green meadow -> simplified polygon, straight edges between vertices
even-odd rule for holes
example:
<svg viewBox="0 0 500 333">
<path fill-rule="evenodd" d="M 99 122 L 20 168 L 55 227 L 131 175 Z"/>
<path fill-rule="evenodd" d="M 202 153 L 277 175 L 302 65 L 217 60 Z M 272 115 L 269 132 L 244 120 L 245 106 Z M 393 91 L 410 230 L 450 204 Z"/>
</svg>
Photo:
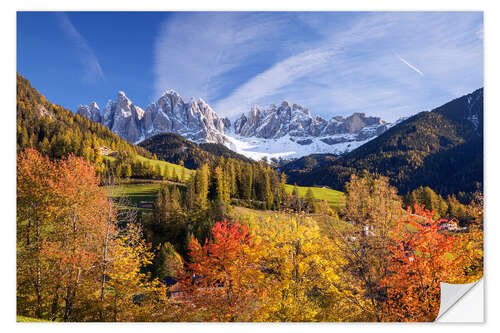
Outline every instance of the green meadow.
<svg viewBox="0 0 500 333">
<path fill-rule="evenodd" d="M 316 199 L 323 200 L 327 201 L 331 207 L 335 208 L 339 208 L 345 205 L 345 193 L 327 188 L 313 187 L 309 187 L 297 186 L 298 190 L 298 194 L 300 197 L 304 197 L 308 189 L 311 189 L 313 194 Z M 291 194 L 295 186 L 287 184 L 286 187 L 286 191 Z"/>
<path fill-rule="evenodd" d="M 184 176 L 183 182 L 189 179 L 195 172 L 195 171 L 184 167 L 180 165 L 175 164 L 160 160 L 149 159 L 139 155 L 138 154 L 137 159 L 142 162 L 147 162 L 151 163 L 153 167 L 160 166 L 162 173 L 162 175 L 166 167 L 168 171 L 169 176 L 172 172 L 172 169 L 175 169 L 176 174 L 180 177 L 184 169 L 185 178 Z"/>
<path fill-rule="evenodd" d="M 184 169 L 184 177 L 183 181 L 188 180 L 196 171 L 183 167 L 183 166 L 167 162 L 166 161 L 150 159 L 139 155 L 137 155 L 137 161 L 144 162 L 149 162 L 154 168 L 159 164 L 161 171 L 163 175 L 165 168 L 167 168 L 167 174 L 170 176 L 172 173 L 172 169 L 174 169 L 178 177 L 181 177 Z M 103 158 L 107 159 L 113 162 L 117 160 L 114 156 L 103 156 Z"/>
<path fill-rule="evenodd" d="M 149 182 L 147 183 L 125 183 L 118 185 L 111 186 L 107 187 L 108 192 L 111 197 L 117 199 L 123 197 L 128 198 L 133 206 L 139 207 L 141 201 L 154 201 L 160 188 L 162 184 L 161 182 Z"/>
<path fill-rule="evenodd" d="M 160 188 L 163 183 L 168 183 L 170 182 L 154 181 L 149 181 L 132 180 L 107 188 L 110 196 L 117 199 L 124 196 L 130 200 L 131 206 L 135 207 L 139 207 L 141 201 L 154 201 Z M 339 208 L 345 205 L 345 196 L 343 192 L 338 191 L 326 188 L 306 187 L 297 186 L 298 190 L 299 196 L 304 197 L 308 189 L 311 189 L 316 199 L 326 200 L 332 208 Z M 286 189 L 289 194 L 293 191 L 294 186 L 290 185 L 286 185 Z M 170 167 L 171 163 L 163 162 L 167 164 L 166 167 Z M 154 161 L 158 163 L 163 161 Z M 176 167 L 182 168 L 180 165 Z"/>
</svg>

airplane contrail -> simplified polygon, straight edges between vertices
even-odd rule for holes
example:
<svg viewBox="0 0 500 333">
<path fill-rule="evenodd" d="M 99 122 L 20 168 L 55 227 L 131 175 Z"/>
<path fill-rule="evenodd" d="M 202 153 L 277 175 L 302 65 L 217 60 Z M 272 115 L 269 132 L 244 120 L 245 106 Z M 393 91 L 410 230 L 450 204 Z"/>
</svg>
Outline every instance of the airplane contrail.
<svg viewBox="0 0 500 333">
<path fill-rule="evenodd" d="M 411 64 L 403 58 L 398 54 L 395 55 L 404 63 L 409 67 L 419 74 L 419 75 L 424 76 L 423 72 L 421 71 L 417 68 Z"/>
</svg>

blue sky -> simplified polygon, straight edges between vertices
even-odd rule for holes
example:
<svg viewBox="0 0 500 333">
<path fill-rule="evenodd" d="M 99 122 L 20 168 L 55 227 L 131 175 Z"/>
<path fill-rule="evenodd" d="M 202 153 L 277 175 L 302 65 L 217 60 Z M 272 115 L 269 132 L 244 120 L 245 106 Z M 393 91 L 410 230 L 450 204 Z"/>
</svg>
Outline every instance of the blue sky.
<svg viewBox="0 0 500 333">
<path fill-rule="evenodd" d="M 257 13 L 237 12 L 230 13 L 154 12 L 79 12 L 59 13 L 21 12 L 17 18 L 17 70 L 51 101 L 73 110 L 79 105 L 96 101 L 102 108 L 109 99 L 116 99 L 116 92 L 122 89 L 135 104 L 143 107 L 155 100 L 167 89 L 176 89 L 186 100 L 194 96 L 203 98 L 220 114 L 233 118 L 249 110 L 252 105 L 278 104 L 285 100 L 305 106 L 313 113 L 327 118 L 361 112 L 382 117 L 389 121 L 430 109 L 483 86 L 483 15 L 479 12 L 364 12 L 360 13 L 340 12 L 261 12 Z"/>
</svg>

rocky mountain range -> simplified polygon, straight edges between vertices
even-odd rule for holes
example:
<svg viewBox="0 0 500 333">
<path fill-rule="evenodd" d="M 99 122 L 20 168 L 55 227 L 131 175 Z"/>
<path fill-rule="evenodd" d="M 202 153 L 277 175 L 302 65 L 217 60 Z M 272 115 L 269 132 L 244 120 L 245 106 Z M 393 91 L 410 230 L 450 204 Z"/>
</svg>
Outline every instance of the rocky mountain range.
<svg viewBox="0 0 500 333">
<path fill-rule="evenodd" d="M 116 101 L 109 101 L 102 112 L 95 102 L 88 105 L 79 105 L 77 113 L 92 120 L 103 124 L 129 142 L 138 143 L 157 134 L 164 133 L 177 133 L 190 140 L 197 142 L 221 143 L 241 154 L 257 159 L 264 157 L 298 157 L 313 153 L 330 153 L 339 154 L 353 149 L 387 130 L 391 125 L 377 117 L 370 117 L 362 113 L 356 113 L 346 118 L 339 116 L 326 120 L 319 116 L 313 117 L 310 111 L 302 106 L 285 101 L 278 106 L 272 105 L 265 109 L 255 106 L 246 114 L 242 114 L 232 125 L 229 119 L 221 117 L 203 100 L 192 98 L 186 103 L 179 94 L 172 90 L 167 90 L 156 102 L 147 106 L 144 110 L 137 106 L 122 92 L 118 92 Z"/>
<path fill-rule="evenodd" d="M 483 88 L 453 100 L 430 111 L 420 112 L 399 123 L 367 143 L 343 156 L 310 155 L 293 161 L 281 168 L 287 175 L 288 182 L 303 186 L 328 186 L 341 191 L 352 174 L 362 175 L 365 170 L 387 176 L 392 184 L 403 194 L 422 186 L 428 186 L 441 195 L 455 194 L 459 196 L 482 189 L 483 179 L 483 121 L 484 117 Z"/>
<path fill-rule="evenodd" d="M 313 117 L 308 109 L 296 104 L 291 105 L 288 101 L 284 101 L 279 107 L 272 105 L 267 109 L 262 110 L 255 105 L 248 114 L 244 114 L 234 122 L 234 129 L 235 133 L 243 137 L 255 137 L 269 139 L 276 139 L 288 135 L 292 138 L 297 138 L 296 142 L 307 145 L 310 137 L 318 137 L 327 144 L 333 144 L 348 141 L 362 141 L 382 133 L 386 130 L 389 124 L 377 117 L 368 117 L 363 113 L 356 113 L 346 118 L 339 116 L 332 117 L 330 120 L 326 120 L 319 116 Z M 347 135 L 344 137 L 338 137 L 338 135 Z M 331 136 L 337 136 L 335 139 Z"/>
<path fill-rule="evenodd" d="M 82 105 L 78 107 L 77 113 L 94 121 L 102 123 L 120 136 L 130 142 L 137 143 L 157 134 L 169 132 L 177 133 L 190 140 L 197 142 L 205 142 L 224 143 L 224 127 L 230 125 L 229 119 L 219 117 L 206 102 L 200 98 L 196 101 L 193 97 L 189 102 L 184 102 L 180 95 L 172 90 L 168 90 L 156 102 L 149 105 L 144 110 L 133 104 L 124 92 L 118 92 L 116 102 L 110 100 L 102 112 L 95 102 L 88 105 Z"/>
</svg>

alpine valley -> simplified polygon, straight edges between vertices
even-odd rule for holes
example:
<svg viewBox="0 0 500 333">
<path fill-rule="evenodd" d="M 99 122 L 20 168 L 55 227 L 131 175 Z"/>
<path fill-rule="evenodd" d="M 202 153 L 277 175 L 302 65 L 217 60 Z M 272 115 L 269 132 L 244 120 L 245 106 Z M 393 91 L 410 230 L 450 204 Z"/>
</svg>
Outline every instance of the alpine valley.
<svg viewBox="0 0 500 333">
<path fill-rule="evenodd" d="M 418 113 L 390 129 L 370 142 L 347 154 L 338 158 L 326 155 L 310 155 L 291 162 L 280 168 L 287 174 L 289 182 L 301 185 L 324 185 L 340 189 L 352 174 L 362 175 L 366 171 L 387 176 L 400 193 L 406 193 L 420 186 L 429 186 L 442 195 L 471 193 L 478 190 L 482 191 L 483 181 L 483 88 L 456 99 L 432 110 Z"/>
<path fill-rule="evenodd" d="M 351 174 L 361 175 L 366 171 L 389 177 L 391 184 L 404 194 L 416 189 L 419 185 L 432 187 L 441 195 L 459 195 L 464 196 L 482 189 L 483 181 L 482 171 L 483 165 L 483 88 L 458 98 L 430 111 L 419 112 L 408 118 L 402 118 L 392 124 L 359 112 L 347 117 L 336 116 L 326 120 L 319 116 L 313 116 L 309 110 L 299 105 L 284 101 L 278 106 L 272 105 L 264 109 L 256 106 L 232 122 L 227 118 L 220 117 L 204 100 L 192 98 L 186 103 L 176 91 L 168 90 L 155 102 L 143 109 L 135 105 L 123 92 L 119 92 L 115 102 L 109 101 L 102 111 L 96 103 L 78 107 L 77 114 L 90 121 L 87 126 L 99 125 L 98 132 L 106 130 L 117 135 L 115 143 L 110 146 L 108 138 L 104 145 L 113 148 L 119 145 L 121 150 L 133 155 L 138 154 L 149 158 L 155 156 L 168 163 L 181 164 L 191 169 L 199 168 L 205 163 L 212 165 L 221 157 L 233 159 L 248 163 L 266 158 L 281 172 L 286 174 L 288 183 L 303 186 L 325 186 L 342 191 Z M 55 143 L 51 155 L 58 156 L 63 154 Z M 45 136 L 38 134 L 38 141 Z M 45 133 L 45 129 L 33 131 Z"/>
<path fill-rule="evenodd" d="M 157 322 L 216 321 L 385 321 L 434 321 L 439 311 L 440 282 L 473 283 L 483 276 L 483 92 L 482 88 L 433 110 L 421 112 L 394 125 L 358 113 L 346 118 L 336 117 L 327 121 L 310 115 L 309 111 L 286 102 L 263 110 L 255 107 L 232 124 L 219 116 L 201 99 L 185 102 L 171 90 L 143 111 L 122 93 L 101 112 L 95 103 L 79 108 L 78 114 L 50 102 L 21 75 L 17 75 L 16 117 L 17 137 L 16 212 L 17 292 L 17 321 L 39 320 L 76 322 L 119 321 Z M 269 147 L 276 142 L 290 142 L 290 151 L 307 154 L 321 143 L 331 148 L 360 146 L 346 154 L 311 154 L 291 161 L 253 160 L 228 148 L 242 142 L 251 145 L 253 141 L 266 143 L 253 149 Z"/>
<path fill-rule="evenodd" d="M 78 107 L 77 113 L 107 127 L 124 139 L 132 143 L 139 143 L 155 135 L 163 133 L 175 133 L 197 143 L 218 143 L 223 144 L 232 150 L 255 160 L 259 160 L 264 157 L 292 159 L 315 153 L 329 153 L 339 155 L 353 150 L 383 133 L 393 125 L 377 117 L 367 116 L 363 113 L 355 113 L 347 117 L 335 116 L 328 120 L 318 116 L 313 116 L 307 108 L 284 101 L 279 106 L 271 105 L 266 109 L 254 105 L 247 114 L 243 114 L 232 123 L 229 119 L 218 115 L 202 98 L 192 98 L 186 103 L 179 94 L 172 90 L 168 90 L 155 102 L 143 109 L 137 106 L 122 92 L 118 92 L 116 101 L 109 101 L 102 112 L 96 102 Z"/>
<path fill-rule="evenodd" d="M 474 284 L 483 277 L 484 267 L 483 95 L 483 12 L 118 12 L 16 12 L 16 109 L 6 108 L 6 115 L 16 113 L 16 189 L 8 196 L 15 203 L 16 255 L 15 311 L 17 322 L 140 322 L 330 322 L 353 323 L 376 322 L 434 322 L 444 310 L 440 303 L 441 284 Z M 479 308 L 468 319 L 483 317 Z"/>
</svg>

